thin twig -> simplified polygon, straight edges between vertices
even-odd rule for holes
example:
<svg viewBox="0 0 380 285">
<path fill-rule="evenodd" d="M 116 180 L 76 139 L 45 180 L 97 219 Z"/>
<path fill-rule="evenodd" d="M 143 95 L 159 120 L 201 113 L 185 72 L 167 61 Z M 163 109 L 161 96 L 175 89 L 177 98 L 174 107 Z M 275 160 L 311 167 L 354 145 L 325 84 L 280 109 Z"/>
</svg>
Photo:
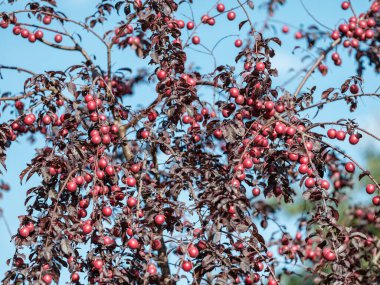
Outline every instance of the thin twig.
<svg viewBox="0 0 380 285">
<path fill-rule="evenodd" d="M 341 42 L 341 41 L 340 37 L 339 39 L 334 41 L 330 47 L 321 53 L 320 57 L 316 60 L 314 64 L 307 73 L 297 88 L 294 94 L 295 99 L 299 94 L 304 85 L 308 79 L 314 71 L 325 58 L 328 53 L 336 46 Z"/>
<path fill-rule="evenodd" d="M 2 65 L 0 63 L 0 70 L 3 69 L 15 70 L 19 72 L 23 72 L 33 75 L 33 76 L 37 74 L 32 71 L 24 68 L 12 66 L 8 66 Z"/>
</svg>

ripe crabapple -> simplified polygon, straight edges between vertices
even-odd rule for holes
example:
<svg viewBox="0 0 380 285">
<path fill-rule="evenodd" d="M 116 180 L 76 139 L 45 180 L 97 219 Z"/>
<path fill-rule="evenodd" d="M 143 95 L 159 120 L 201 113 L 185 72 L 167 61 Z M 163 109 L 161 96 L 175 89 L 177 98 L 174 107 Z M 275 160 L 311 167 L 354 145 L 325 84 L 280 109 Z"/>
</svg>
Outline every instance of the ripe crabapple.
<svg viewBox="0 0 380 285">
<path fill-rule="evenodd" d="M 233 21 L 236 17 L 236 13 L 232 11 L 228 12 L 227 16 L 228 20 Z"/>
<path fill-rule="evenodd" d="M 223 13 L 225 10 L 225 5 L 221 3 L 219 3 L 216 8 L 217 8 L 217 11 L 221 13 Z"/>
<path fill-rule="evenodd" d="M 62 35 L 58 34 L 56 34 L 54 38 L 55 42 L 57 43 L 61 43 L 63 38 L 62 39 Z"/>
<path fill-rule="evenodd" d="M 165 216 L 163 214 L 159 214 L 155 216 L 154 220 L 157 225 L 162 225 L 165 221 Z"/>
<path fill-rule="evenodd" d="M 354 163 L 350 162 L 349 162 L 345 164 L 345 168 L 347 172 L 352 173 L 355 171 L 355 167 Z"/>
<path fill-rule="evenodd" d="M 133 249 L 137 249 L 139 246 L 139 242 L 134 238 L 132 238 L 128 240 L 127 244 L 129 248 Z"/>
<path fill-rule="evenodd" d="M 182 265 L 182 269 L 187 272 L 191 271 L 191 270 L 193 267 L 192 263 L 189 261 L 183 261 Z"/>
</svg>

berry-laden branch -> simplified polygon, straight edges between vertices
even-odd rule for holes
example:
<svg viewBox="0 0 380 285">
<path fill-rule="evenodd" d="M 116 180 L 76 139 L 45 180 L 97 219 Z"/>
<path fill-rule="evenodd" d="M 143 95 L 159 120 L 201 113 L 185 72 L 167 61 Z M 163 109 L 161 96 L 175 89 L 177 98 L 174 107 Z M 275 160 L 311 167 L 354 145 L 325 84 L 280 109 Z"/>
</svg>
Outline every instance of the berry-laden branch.
<svg viewBox="0 0 380 285">
<path fill-rule="evenodd" d="M 71 7 L 63 14 L 58 3 L 49 0 L 29 2 L 22 11 L 4 2 L 0 22 L 0 37 L 13 37 L 33 50 L 36 42 L 51 47 L 52 51 L 73 51 L 81 53 L 82 60 L 73 66 L 66 66 L 64 58 L 72 53 L 60 52 L 56 69 L 39 74 L 13 64 L 0 65 L 0 69 L 22 72 L 28 76 L 23 86 L 11 86 L 1 95 L 0 153 L 3 175 L 13 180 L 13 172 L 6 172 L 7 160 L 14 155 L 12 142 L 35 143 L 35 155 L 19 175 L 22 182 L 36 175 L 35 186 L 26 191 L 24 215 L 20 216 L 17 233 L 11 237 L 16 251 L 8 262 L 3 284 L 186 284 L 255 284 L 272 285 L 287 284 L 296 275 L 319 284 L 378 284 L 378 248 L 380 241 L 373 229 L 380 227 L 380 187 L 376 176 L 338 143 L 346 140 L 358 148 L 363 134 L 380 142 L 379 137 L 347 117 L 335 122 L 318 112 L 330 103 L 339 108 L 347 106 L 352 113 L 363 107 L 360 99 L 378 100 L 380 94 L 368 92 L 367 73 L 373 67 L 375 77 L 380 71 L 380 62 L 377 57 L 380 16 L 380 0 L 352 7 L 351 1 L 343 1 L 340 6 L 347 19 L 329 34 L 318 27 L 327 28 L 322 15 L 313 15 L 307 8 L 292 12 L 309 14 L 308 21 L 301 27 L 278 18 L 274 12 L 278 9 L 290 9 L 286 0 L 247 1 L 199 3 L 195 1 L 95 1 L 95 13 L 84 7 L 82 12 L 90 16 L 82 20 L 70 19 Z M 287 38 L 292 28 L 299 48 L 297 56 L 312 57 L 311 63 L 297 70 L 291 78 L 278 71 L 274 62 L 283 38 Z M 365 187 L 373 202 L 360 204 L 349 196 L 358 194 L 356 180 L 366 176 L 370 181 Z M 336 89 L 335 71 L 344 73 L 348 80 Z M 286 89 L 288 84 L 305 74 L 293 93 Z M 312 75 L 316 77 L 315 87 L 302 91 Z M 255 20 L 263 7 L 268 11 L 263 23 Z M 87 38 L 86 34 L 97 41 L 89 54 Z M 12 82 L 15 72 L 4 72 L 3 79 Z M 227 53 L 236 55 L 233 62 L 219 55 Z M 292 53 L 292 49 L 285 45 L 280 51 Z M 325 134 L 319 131 L 327 126 L 333 126 Z M 338 68 L 347 57 L 345 70 Z M 0 189 L 9 189 L 2 181 Z M 284 216 L 290 207 L 293 214 Z M 281 24 L 280 30 L 271 26 Z M 318 80 L 325 75 L 328 80 Z"/>
</svg>

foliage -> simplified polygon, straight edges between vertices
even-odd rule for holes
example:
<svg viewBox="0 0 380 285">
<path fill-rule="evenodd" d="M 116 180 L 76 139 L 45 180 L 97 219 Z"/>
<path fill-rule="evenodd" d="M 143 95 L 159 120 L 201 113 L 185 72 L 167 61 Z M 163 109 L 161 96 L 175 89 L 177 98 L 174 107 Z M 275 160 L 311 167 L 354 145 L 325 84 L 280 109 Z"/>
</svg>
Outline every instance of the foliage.
<svg viewBox="0 0 380 285">
<path fill-rule="evenodd" d="M 355 146 L 363 136 L 377 137 L 359 126 L 355 121 L 343 118 L 336 122 L 322 122 L 309 118 L 308 114 L 333 102 L 342 102 L 353 113 L 362 97 L 378 98 L 378 93 L 364 93 L 362 73 L 365 57 L 379 71 L 378 53 L 380 16 L 380 2 L 376 0 L 370 3 L 367 11 L 362 11 L 329 35 L 312 25 L 295 34 L 312 52 L 321 46 L 321 39 L 328 40 L 329 46 L 322 49 L 294 92 L 273 85 L 273 80 L 278 74 L 271 62 L 281 41 L 278 37 L 265 38 L 266 24 L 262 31 L 257 30 L 249 16 L 250 9 L 257 9 L 252 1 L 240 2 L 228 9 L 220 3 L 213 3 L 212 11 L 197 24 L 193 17 L 186 25 L 177 12 L 180 5 L 192 5 L 192 1 L 155 0 L 99 1 L 95 12 L 82 21 L 76 21 L 61 13 L 55 0 L 28 2 L 25 9 L 2 13 L 0 26 L 32 42 L 39 41 L 53 48 L 80 53 L 84 60 L 73 66 L 38 74 L 20 67 L 0 66 L 4 69 L 13 69 L 31 75 L 25 82 L 22 95 L 4 94 L 1 99 L 17 111 L 15 117 L 0 125 L 1 162 L 5 163 L 7 147 L 20 136 L 38 132 L 44 135 L 46 146 L 37 150 L 36 155 L 20 175 L 20 180 L 25 181 L 35 174 L 41 178 L 41 184 L 27 191 L 25 216 L 20 217 L 19 232 L 12 237 L 17 248 L 2 284 L 57 284 L 65 267 L 70 273 L 72 283 L 95 284 L 171 284 L 186 282 L 193 284 L 279 284 L 297 276 L 287 265 L 298 264 L 319 284 L 379 284 L 379 237 L 375 229 L 380 228 L 379 212 L 380 196 L 374 195 L 373 206 L 364 207 L 354 206 L 346 210 L 343 223 L 338 211 L 339 204 L 345 200 L 347 188 L 354 187 L 354 172 L 370 180 L 366 190 L 372 195 L 380 189 L 376 179 L 348 154 L 340 149 L 338 143 L 346 139 Z M 211 74 L 203 74 L 194 67 L 187 67 L 187 53 L 190 48 L 202 46 L 196 32 L 200 25 L 213 25 L 217 16 L 225 16 L 232 22 L 236 16 L 236 11 L 246 14 L 247 20 L 236 24 L 249 29 L 246 40 L 234 42 L 240 49 L 235 58 L 244 68 L 220 64 Z M 328 76 L 328 68 L 323 62 L 329 53 L 338 67 L 342 62 L 335 49 L 345 47 L 355 54 L 357 72 L 339 86 L 320 92 L 315 85 L 303 90 L 314 71 Z M 269 239 L 263 234 L 270 221 L 278 222 L 282 205 L 292 203 L 300 197 L 309 204 L 308 212 L 300 217 L 299 232 L 293 237 L 279 225 L 280 237 L 276 231 Z M 82 46 L 81 37 L 66 30 L 67 24 L 74 25 L 96 37 L 107 53 L 107 66 L 101 66 Z M 137 84 L 155 84 L 157 98 L 143 109 L 132 109 L 125 103 Z M 147 59 L 152 68 L 126 67 L 120 70 L 112 70 L 114 48 L 134 50 L 137 57 Z M 270 15 L 286 5 L 286 1 L 263 1 Z M 219 97 L 215 100 L 201 97 L 197 89 L 206 86 Z M 111 15 L 118 15 L 118 27 L 111 29 L 109 21 Z M 61 22 L 62 30 L 48 28 L 52 21 Z M 182 33 L 185 27 L 191 31 L 189 38 Z M 48 40 L 46 34 L 55 34 L 53 43 Z M 342 9 L 349 9 L 350 2 L 343 2 Z M 106 31 L 103 35 L 97 29 L 102 24 Z M 332 125 L 326 134 L 320 130 Z M 271 253 L 270 248 L 278 249 L 278 254 Z"/>
</svg>

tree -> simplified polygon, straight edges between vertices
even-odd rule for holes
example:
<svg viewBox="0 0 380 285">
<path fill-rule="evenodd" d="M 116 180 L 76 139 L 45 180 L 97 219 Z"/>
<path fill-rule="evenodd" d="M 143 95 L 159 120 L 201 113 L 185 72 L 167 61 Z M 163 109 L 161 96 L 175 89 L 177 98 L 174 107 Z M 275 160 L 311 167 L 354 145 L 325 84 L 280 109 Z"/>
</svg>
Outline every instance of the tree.
<svg viewBox="0 0 380 285">
<path fill-rule="evenodd" d="M 348 0 L 340 5 L 352 17 L 328 34 L 314 25 L 296 31 L 295 38 L 306 47 L 305 53 L 319 53 L 308 67 L 297 73 L 303 75 L 294 92 L 272 83 L 278 72 L 271 63 L 281 43 L 280 37 L 267 37 L 275 12 L 288 4 L 285 0 L 242 1 L 238 0 L 234 4 L 211 1 L 210 10 L 198 20 L 191 13 L 184 16 L 178 11 L 185 5 L 194 6 L 193 1 L 155 0 L 97 1 L 97 11 L 82 21 L 73 19 L 60 12 L 55 0 L 30 1 L 23 9 L 12 9 L 14 0 L 8 0 L 6 12 L 1 12 L 1 27 L 20 37 L 61 50 L 80 53 L 84 59 L 75 65 L 39 74 L 18 66 L 0 67 L 29 74 L 21 95 L 4 93 L 0 100 L 16 112 L 0 126 L 1 163 L 5 166 L 7 150 L 13 141 L 27 134 L 42 135 L 45 142 L 19 177 L 22 182 L 36 174 L 41 182 L 26 193 L 26 215 L 20 217 L 19 232 L 12 237 L 17 251 L 7 262 L 9 268 L 2 284 L 48 284 L 66 281 L 65 272 L 70 272 L 70 282 L 86 284 L 282 284 L 287 277 L 297 279 L 293 264 L 302 268 L 307 281 L 319 284 L 380 284 L 379 245 L 379 185 L 371 174 L 350 154 L 340 148 L 340 140 L 356 146 L 364 136 L 380 139 L 347 117 L 335 122 L 319 122 L 318 112 L 331 103 L 342 102 L 354 113 L 361 98 L 379 98 L 378 92 L 366 92 L 363 77 L 367 65 L 375 74 L 380 71 L 379 48 L 380 0 L 371 1 L 366 10 L 356 11 Z M 242 31 L 236 41 L 236 66 L 217 65 L 211 73 L 203 73 L 187 62 L 189 50 L 206 53 L 216 62 L 214 52 L 197 33 L 199 29 L 212 26 L 224 16 Z M 353 75 L 346 80 L 323 91 L 314 86 L 304 89 L 314 73 L 329 77 L 328 56 L 337 67 L 342 63 L 341 54 L 354 54 Z M 356 180 L 369 179 L 366 190 L 373 198 L 373 205 L 352 205 L 341 218 L 337 209 Z M 283 206 L 301 198 L 308 203 L 308 211 L 299 216 L 299 230 L 294 236 L 280 224 L 279 212 Z M 138 84 L 154 84 L 157 96 L 154 101 L 139 109 L 128 108 L 128 100 Z M 124 52 L 131 50 L 148 65 L 140 70 L 135 66 L 113 70 L 114 52 L 118 48 Z M 103 48 L 107 61 L 104 67 L 88 52 L 82 39 L 84 34 L 93 36 Z M 260 7 L 269 13 L 265 23 L 254 23 L 249 13 Z M 269 221 L 277 224 L 270 237 L 265 236 Z M 214 96 L 200 96 L 200 87 L 204 87 Z M 283 24 L 283 36 L 289 32 L 289 24 Z M 236 21 L 237 13 L 244 15 L 245 21 Z M 60 29 L 52 28 L 51 23 L 59 23 Z M 76 27 L 76 32 L 71 32 L 68 27 Z"/>
</svg>

